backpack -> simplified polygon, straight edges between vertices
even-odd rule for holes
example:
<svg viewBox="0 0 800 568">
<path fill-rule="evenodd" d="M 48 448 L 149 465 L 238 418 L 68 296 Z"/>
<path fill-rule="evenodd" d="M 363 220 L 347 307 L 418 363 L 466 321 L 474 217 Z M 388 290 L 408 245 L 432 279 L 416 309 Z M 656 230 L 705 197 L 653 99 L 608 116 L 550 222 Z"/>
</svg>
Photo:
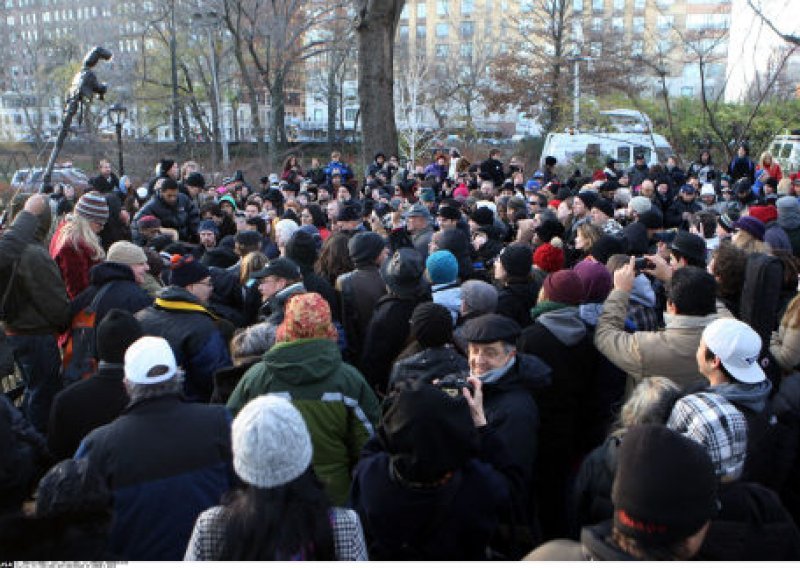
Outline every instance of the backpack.
<svg viewBox="0 0 800 568">
<path fill-rule="evenodd" d="M 78 312 L 72 319 L 63 351 L 62 376 L 65 386 L 91 376 L 97 371 L 98 363 L 96 348 L 96 338 L 95 331 L 97 323 L 97 308 L 113 282 L 109 282 L 99 289 L 91 303 Z"/>
<path fill-rule="evenodd" d="M 770 380 L 777 385 L 780 381 L 780 368 L 774 361 L 769 352 L 770 341 L 772 332 L 777 329 L 779 312 L 783 283 L 783 264 L 779 258 L 760 253 L 753 253 L 748 256 L 744 281 L 740 298 L 740 319 L 752 327 L 760 335 L 762 342 L 762 349 L 760 355 L 760 364 Z"/>
</svg>

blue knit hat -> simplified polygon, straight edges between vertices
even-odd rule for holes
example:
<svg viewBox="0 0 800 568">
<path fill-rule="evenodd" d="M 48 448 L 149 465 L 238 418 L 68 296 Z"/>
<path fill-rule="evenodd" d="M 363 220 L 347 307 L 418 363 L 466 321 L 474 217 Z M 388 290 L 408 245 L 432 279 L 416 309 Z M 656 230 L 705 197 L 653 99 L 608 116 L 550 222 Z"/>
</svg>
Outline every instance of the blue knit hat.
<svg viewBox="0 0 800 568">
<path fill-rule="evenodd" d="M 219 229 L 213 220 L 208 219 L 203 221 L 199 225 L 198 229 L 198 233 L 203 232 L 214 232 L 219 237 Z"/>
<path fill-rule="evenodd" d="M 452 282 L 456 280 L 458 276 L 458 262 L 454 255 L 448 250 L 439 250 L 428 256 L 426 263 L 426 267 L 431 284 L 443 284 Z"/>
</svg>

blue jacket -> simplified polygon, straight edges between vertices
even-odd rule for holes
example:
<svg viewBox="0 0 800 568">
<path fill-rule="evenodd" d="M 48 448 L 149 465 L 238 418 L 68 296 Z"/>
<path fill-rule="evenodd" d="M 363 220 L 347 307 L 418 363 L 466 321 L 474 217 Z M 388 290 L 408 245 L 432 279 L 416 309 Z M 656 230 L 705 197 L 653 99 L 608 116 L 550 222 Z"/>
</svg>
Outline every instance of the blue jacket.
<svg viewBox="0 0 800 568">
<path fill-rule="evenodd" d="M 341 175 L 343 181 L 347 181 L 352 175 L 352 171 L 347 165 L 342 162 L 336 161 L 331 161 L 324 169 L 325 174 L 328 182 L 330 182 L 333 176 L 333 171 L 338 169 Z"/>
<path fill-rule="evenodd" d="M 184 388 L 187 399 L 194 401 L 209 402 L 213 388 L 212 374 L 219 369 L 233 366 L 225 340 L 216 323 L 216 317 L 202 306 L 196 297 L 184 289 L 171 285 L 160 292 L 153 305 L 136 314 L 145 334 L 163 337 L 168 341 L 175 355 L 177 363 L 185 372 Z"/>
<path fill-rule="evenodd" d="M 186 403 L 176 394 L 134 402 L 113 422 L 96 429 L 84 438 L 74 457 L 89 459 L 90 468 L 107 481 L 114 497 L 114 518 L 111 529 L 110 548 L 112 553 L 122 559 L 138 561 L 182 561 L 197 516 L 206 509 L 219 504 L 221 497 L 231 488 L 234 478 L 231 466 L 230 415 L 225 407 Z"/>
</svg>

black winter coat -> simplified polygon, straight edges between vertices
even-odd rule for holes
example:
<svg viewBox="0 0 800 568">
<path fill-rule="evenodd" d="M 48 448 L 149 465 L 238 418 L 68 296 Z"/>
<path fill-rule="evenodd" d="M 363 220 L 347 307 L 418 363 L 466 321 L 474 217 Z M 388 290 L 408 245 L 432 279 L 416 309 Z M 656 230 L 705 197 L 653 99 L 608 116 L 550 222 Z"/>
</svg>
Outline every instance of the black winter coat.
<svg viewBox="0 0 800 568">
<path fill-rule="evenodd" d="M 509 279 L 508 283 L 499 291 L 496 313 L 510 318 L 517 322 L 521 328 L 525 328 L 533 323 L 530 316 L 530 310 L 536 305 L 540 289 L 540 285 L 534 281 L 526 279 Z"/>
<path fill-rule="evenodd" d="M 482 178 L 493 181 L 495 188 L 500 188 L 505 180 L 505 175 L 502 162 L 495 159 L 490 158 L 480 163 L 480 174 Z"/>
<path fill-rule="evenodd" d="M 552 369 L 550 386 L 538 393 L 536 399 L 541 418 L 539 442 L 540 458 L 537 462 L 537 476 L 536 490 L 543 533 L 546 540 L 568 536 L 568 523 L 565 515 L 568 498 L 567 479 L 583 445 L 581 436 L 580 423 L 584 407 L 584 391 L 594 372 L 592 364 L 596 357 L 596 350 L 584 323 L 579 317 L 577 306 L 547 312 L 539 316 L 534 324 L 524 329 L 518 341 L 519 352 L 538 356 Z"/>
<path fill-rule="evenodd" d="M 149 294 L 135 282 L 134 274 L 129 266 L 114 262 L 104 262 L 91 268 L 90 273 L 90 286 L 72 300 L 70 310 L 70 320 L 83 309 L 89 306 L 103 287 L 109 285 L 98 302 L 96 314 L 96 322 L 99 323 L 112 308 L 121 309 L 134 314 L 151 305 L 153 301 Z"/>
<path fill-rule="evenodd" d="M 515 502 L 517 518 L 523 518 L 532 523 L 534 516 L 534 508 L 530 493 L 538 451 L 540 416 L 537 398 L 543 390 L 550 385 L 552 373 L 550 367 L 537 357 L 518 353 L 514 364 L 508 372 L 495 382 L 483 384 L 484 406 L 486 417 L 489 424 L 504 442 L 510 453 L 514 464 L 519 467 L 523 475 L 524 491 L 515 495 Z"/>
<path fill-rule="evenodd" d="M 102 230 L 98 234 L 104 249 L 107 250 L 115 242 L 122 240 L 131 240 L 132 235 L 130 227 L 121 220 L 120 215 L 122 208 L 122 202 L 119 196 L 110 190 L 104 193 L 109 209 L 109 214 L 108 219 Z"/>
<path fill-rule="evenodd" d="M 49 458 L 45 440 L 25 418 L 6 396 L 0 394 L 0 466 L 0 510 L 9 509 L 18 511 L 23 501 L 28 498 L 39 478 L 44 472 Z"/>
<path fill-rule="evenodd" d="M 385 295 L 376 303 L 372 317 L 368 326 L 363 346 L 359 368 L 370 386 L 379 394 L 386 392 L 388 382 L 393 362 L 407 344 L 410 331 L 410 321 L 414 308 L 420 303 L 432 300 L 430 291 L 413 297 L 399 297 L 391 293 Z"/>
<path fill-rule="evenodd" d="M 163 227 L 177 230 L 181 241 L 191 241 L 196 237 L 200 219 L 198 209 L 192 200 L 184 194 L 178 193 L 178 198 L 175 206 L 170 206 L 160 198 L 158 194 L 154 195 L 137 213 L 134 219 L 135 231 L 138 226 L 138 220 L 147 215 L 153 215 L 161 221 Z"/>
<path fill-rule="evenodd" d="M 468 373 L 469 367 L 466 358 L 459 354 L 453 346 L 447 345 L 440 347 L 426 349 L 409 357 L 396 361 L 393 367 L 389 381 L 390 388 L 399 380 L 423 381 L 427 382 L 456 373 Z"/>
<path fill-rule="evenodd" d="M 612 518 L 614 508 L 611 499 L 611 492 L 618 460 L 618 452 L 621 442 L 621 438 L 614 436 L 609 436 L 602 445 L 590 452 L 581 465 L 574 483 L 572 495 L 572 523 L 571 536 L 577 536 L 581 527 L 598 523 Z"/>
<path fill-rule="evenodd" d="M 688 230 L 688 222 L 682 217 L 686 213 L 692 214 L 701 211 L 702 207 L 696 200 L 686 203 L 682 198 L 678 197 L 673 202 L 666 211 L 664 217 L 665 228 L 678 228 Z"/>
<path fill-rule="evenodd" d="M 368 545 L 370 560 L 486 560 L 486 548 L 502 520 L 510 517 L 512 486 L 519 484 L 519 474 L 504 448 L 503 442 L 487 427 L 480 431 L 481 449 L 478 459 L 469 460 L 445 485 L 431 488 L 413 488 L 399 481 L 390 472 L 390 456 L 377 437 L 373 437 L 364 448 L 354 473 L 350 501 L 351 506 L 359 513 Z"/>
<path fill-rule="evenodd" d="M 777 494 L 759 484 L 742 482 L 736 482 L 721 485 L 719 491 L 721 510 L 717 518 L 713 520 L 699 553 L 695 558 L 699 560 L 740 561 L 800 560 L 800 534 L 791 517 L 781 504 Z"/>
<path fill-rule="evenodd" d="M 109 365 L 102 362 L 98 372 L 90 378 L 76 382 L 58 394 L 54 400 L 51 410 L 48 432 L 48 447 L 57 460 L 67 459 L 73 456 L 78 448 L 82 439 L 94 429 L 112 421 L 120 415 L 129 402 L 129 398 L 123 384 L 124 372 L 122 365 Z"/>
</svg>

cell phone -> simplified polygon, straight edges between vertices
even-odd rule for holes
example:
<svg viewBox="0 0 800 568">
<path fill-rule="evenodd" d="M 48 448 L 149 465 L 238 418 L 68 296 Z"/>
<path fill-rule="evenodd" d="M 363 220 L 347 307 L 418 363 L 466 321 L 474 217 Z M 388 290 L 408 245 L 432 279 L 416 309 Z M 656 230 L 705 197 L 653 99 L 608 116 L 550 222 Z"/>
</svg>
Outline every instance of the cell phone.
<svg viewBox="0 0 800 568">
<path fill-rule="evenodd" d="M 642 270 L 649 269 L 655 269 L 655 264 L 651 261 L 644 257 L 637 257 L 634 262 L 634 267 L 637 272 L 641 272 Z"/>
</svg>

